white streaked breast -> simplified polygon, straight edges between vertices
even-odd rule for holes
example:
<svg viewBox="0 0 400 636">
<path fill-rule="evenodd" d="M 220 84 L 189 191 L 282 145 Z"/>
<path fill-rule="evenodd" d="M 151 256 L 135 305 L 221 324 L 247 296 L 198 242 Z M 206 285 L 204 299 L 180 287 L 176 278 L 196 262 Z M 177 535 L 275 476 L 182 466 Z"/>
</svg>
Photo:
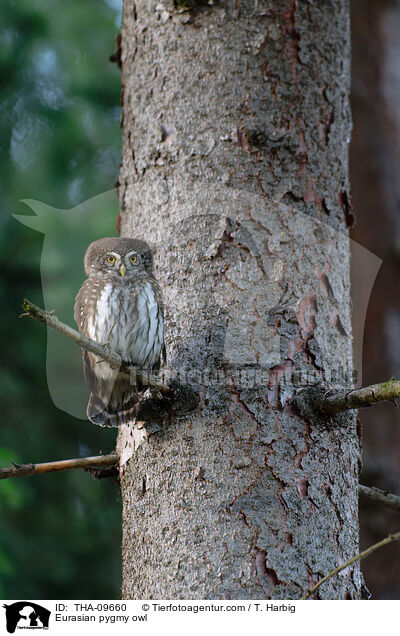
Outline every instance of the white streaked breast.
<svg viewBox="0 0 400 636">
<path fill-rule="evenodd" d="M 132 291 L 126 286 L 115 286 L 108 282 L 104 287 L 97 302 L 95 317 L 88 321 L 88 336 L 101 344 L 109 343 L 110 347 L 124 358 L 139 366 L 147 366 L 151 367 L 160 356 L 163 342 L 163 321 L 158 319 L 158 306 L 150 282 L 145 282 L 142 287 L 135 312 L 135 304 L 132 300 Z"/>
</svg>

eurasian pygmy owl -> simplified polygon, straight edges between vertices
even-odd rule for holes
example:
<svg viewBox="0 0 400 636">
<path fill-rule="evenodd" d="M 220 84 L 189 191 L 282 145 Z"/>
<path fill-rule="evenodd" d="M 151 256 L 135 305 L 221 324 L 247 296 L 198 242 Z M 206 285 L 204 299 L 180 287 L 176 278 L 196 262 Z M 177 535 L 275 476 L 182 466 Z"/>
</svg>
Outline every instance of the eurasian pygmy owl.
<svg viewBox="0 0 400 636">
<path fill-rule="evenodd" d="M 158 368 L 164 351 L 163 336 L 163 305 L 161 289 L 153 274 L 153 261 L 151 249 L 145 242 L 135 239 L 114 237 L 101 239 L 89 244 L 84 260 L 85 271 L 88 277 L 80 288 L 75 300 L 74 315 L 80 333 L 103 345 L 107 344 L 127 362 L 150 371 Z M 129 376 L 112 369 L 109 364 L 92 353 L 82 350 L 85 380 L 91 392 L 87 408 L 87 416 L 92 422 L 101 426 L 116 426 L 133 420 L 137 401 L 137 389 L 131 385 Z"/>
</svg>

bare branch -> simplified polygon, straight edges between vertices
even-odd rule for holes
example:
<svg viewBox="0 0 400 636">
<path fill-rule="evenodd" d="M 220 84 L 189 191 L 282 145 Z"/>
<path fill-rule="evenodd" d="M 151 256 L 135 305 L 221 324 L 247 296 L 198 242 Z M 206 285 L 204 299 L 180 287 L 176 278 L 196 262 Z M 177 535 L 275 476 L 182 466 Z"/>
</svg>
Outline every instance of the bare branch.
<svg viewBox="0 0 400 636">
<path fill-rule="evenodd" d="M 26 464 L 22 465 L 14 464 L 12 466 L 0 469 L 0 479 L 14 478 L 65 470 L 107 467 L 115 466 L 118 462 L 119 458 L 117 454 L 104 455 L 89 457 L 34 464 Z"/>
<path fill-rule="evenodd" d="M 357 409 L 370 406 L 381 401 L 392 401 L 397 407 L 396 399 L 400 398 L 400 381 L 392 379 L 385 382 L 357 389 L 340 391 L 327 390 L 323 384 L 310 386 L 299 391 L 296 397 L 295 402 L 301 414 L 305 416 L 309 420 L 313 418 L 330 417 L 342 412 L 353 409 Z"/>
<path fill-rule="evenodd" d="M 356 409 L 370 406 L 381 401 L 393 401 L 400 397 L 400 381 L 393 379 L 388 381 L 349 391 L 338 392 L 325 396 L 319 406 L 319 410 L 328 415 L 333 415 L 337 413 L 352 409 Z"/>
<path fill-rule="evenodd" d="M 68 337 L 80 347 L 95 354 L 107 362 L 113 368 L 127 374 L 135 374 L 134 377 L 144 385 L 155 390 L 153 397 L 157 397 L 157 391 L 162 394 L 166 394 L 170 392 L 170 387 L 162 382 L 154 376 L 142 370 L 127 364 L 120 355 L 113 351 L 107 346 L 101 345 L 94 341 L 82 335 L 77 331 L 61 321 L 55 316 L 53 312 L 47 312 L 32 303 L 28 300 L 24 299 L 22 305 L 24 312 L 21 317 L 29 316 L 45 324 L 49 327 Z"/>
<path fill-rule="evenodd" d="M 393 509 L 400 512 L 400 497 L 394 494 L 387 491 L 381 490 L 375 487 L 369 487 L 359 484 L 359 496 L 367 500 L 384 505 Z"/>
<path fill-rule="evenodd" d="M 312 596 L 323 583 L 337 574 L 344 569 L 351 565 L 355 562 L 364 558 L 368 556 L 378 549 L 385 546 L 394 541 L 400 540 L 400 532 L 389 535 L 385 538 L 377 543 L 370 546 L 365 550 L 348 560 L 340 566 L 336 568 L 330 572 L 323 578 L 312 588 L 306 592 L 302 599 L 305 600 Z"/>
</svg>

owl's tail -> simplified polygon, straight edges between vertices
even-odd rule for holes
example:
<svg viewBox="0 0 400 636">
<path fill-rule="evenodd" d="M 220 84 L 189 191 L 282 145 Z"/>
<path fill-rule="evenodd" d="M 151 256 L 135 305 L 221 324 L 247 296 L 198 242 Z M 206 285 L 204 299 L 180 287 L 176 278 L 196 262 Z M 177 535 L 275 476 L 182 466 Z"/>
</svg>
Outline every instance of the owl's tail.
<svg viewBox="0 0 400 636">
<path fill-rule="evenodd" d="M 134 399 L 126 402 L 120 410 L 116 411 L 110 409 L 109 405 L 104 403 L 101 398 L 93 393 L 91 393 L 89 399 L 86 412 L 89 420 L 96 425 L 103 427 L 118 427 L 122 424 L 127 424 L 135 422 L 139 403 Z"/>
<path fill-rule="evenodd" d="M 91 393 L 89 399 L 86 412 L 89 420 L 93 423 L 99 426 L 106 427 L 118 427 L 118 422 L 117 415 L 109 411 L 107 407 L 99 397 L 93 393 Z"/>
</svg>

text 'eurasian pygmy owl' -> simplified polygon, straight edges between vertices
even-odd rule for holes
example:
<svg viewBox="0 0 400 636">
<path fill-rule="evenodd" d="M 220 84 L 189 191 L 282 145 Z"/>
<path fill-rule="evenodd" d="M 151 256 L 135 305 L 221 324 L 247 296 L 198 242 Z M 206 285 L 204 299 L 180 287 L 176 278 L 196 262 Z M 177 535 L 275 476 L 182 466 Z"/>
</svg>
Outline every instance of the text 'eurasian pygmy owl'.
<svg viewBox="0 0 400 636">
<path fill-rule="evenodd" d="M 74 316 L 80 333 L 103 345 L 108 344 L 111 350 L 119 354 L 126 362 L 150 371 L 159 368 L 164 349 L 163 338 L 163 305 L 161 289 L 153 274 L 153 261 L 151 249 L 145 242 L 136 239 L 113 237 L 97 240 L 89 245 L 84 260 L 85 271 L 88 277 L 82 285 L 75 299 Z M 91 392 L 87 408 L 87 416 L 93 423 L 103 426 L 114 426 L 134 421 L 137 391 L 135 386 L 131 386 L 129 376 L 112 369 L 108 363 L 92 353 L 82 350 L 85 380 Z"/>
</svg>

